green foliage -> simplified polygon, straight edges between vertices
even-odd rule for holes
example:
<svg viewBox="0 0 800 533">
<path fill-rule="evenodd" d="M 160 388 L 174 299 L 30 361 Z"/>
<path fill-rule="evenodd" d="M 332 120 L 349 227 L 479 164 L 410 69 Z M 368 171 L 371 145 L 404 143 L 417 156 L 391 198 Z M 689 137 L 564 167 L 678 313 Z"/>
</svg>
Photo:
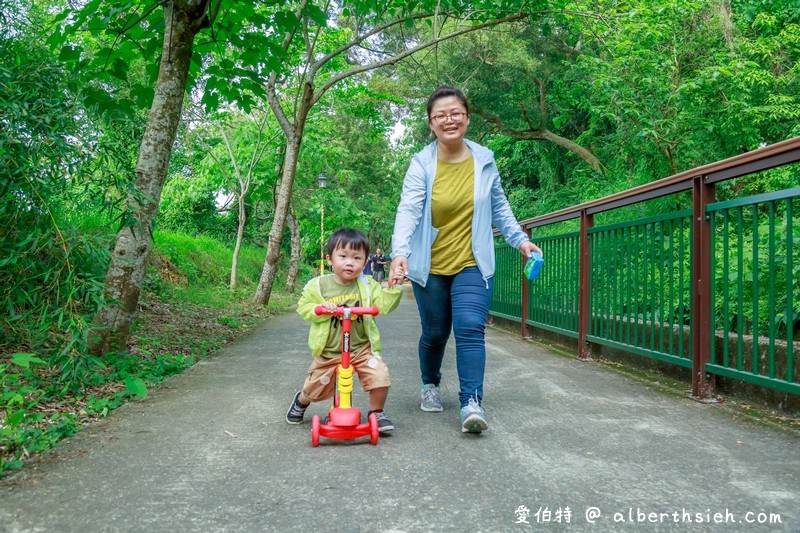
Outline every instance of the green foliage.
<svg viewBox="0 0 800 533">
<path fill-rule="evenodd" d="M 39 358 L 33 353 L 16 353 L 12 355 L 11 362 L 12 363 L 18 366 L 26 368 L 30 368 L 31 363 L 36 363 L 45 364 L 45 361 Z"/>
<path fill-rule="evenodd" d="M 53 349 L 44 347 L 42 352 L 17 351 L 7 357 L 0 354 L 0 475 L 21 467 L 29 457 L 53 447 L 60 440 L 76 432 L 89 420 L 104 416 L 130 399 L 146 397 L 149 387 L 181 372 L 240 332 L 245 332 L 265 316 L 251 309 L 252 288 L 258 281 L 264 254 L 263 249 L 248 245 L 242 249 L 240 279 L 243 288 L 233 292 L 227 289 L 227 280 L 232 252 L 230 247 L 205 235 L 197 238 L 173 232 L 157 232 L 152 256 L 156 258 L 148 269 L 144 303 L 145 309 L 171 307 L 165 313 L 170 319 L 166 323 L 158 316 L 146 316 L 135 322 L 130 349 L 98 361 L 74 349 L 69 358 L 56 363 L 46 354 Z M 277 292 L 270 302 L 270 310 L 283 310 L 296 301 L 296 296 Z M 59 376 L 66 371 L 71 372 L 76 387 L 65 389 Z M 93 219 L 90 215 L 86 226 L 93 226 Z M 307 280 L 311 269 L 301 275 Z"/>
<path fill-rule="evenodd" d="M 747 25 L 746 18 L 737 17 L 743 3 L 732 3 L 730 12 L 714 3 L 689 0 L 673 0 L 659 4 L 638 3 L 634 11 L 626 10 L 602 31 L 602 41 L 592 45 L 595 52 L 581 55 L 577 67 L 591 84 L 586 94 L 592 125 L 581 138 L 597 137 L 598 151 L 615 173 L 634 171 L 641 176 L 633 184 L 649 181 L 758 147 L 761 142 L 776 142 L 797 134 L 795 114 L 799 103 L 796 83 L 784 74 L 786 64 L 795 64 L 800 57 L 800 47 L 791 39 L 777 39 L 777 33 Z M 786 13 L 772 12 L 766 7 L 761 13 L 785 22 Z M 639 162 L 650 160 L 651 165 L 641 166 Z"/>
<path fill-rule="evenodd" d="M 230 246 L 212 237 L 205 235 L 192 236 L 184 233 L 169 231 L 160 231 L 154 234 L 154 253 L 165 255 L 183 279 L 191 281 L 178 284 L 175 290 L 187 289 L 187 298 L 192 298 L 191 292 L 208 288 L 226 287 L 230 273 L 232 253 Z M 240 285 L 244 288 L 251 288 L 258 283 L 265 252 L 262 248 L 245 244 L 240 252 L 239 269 L 242 278 Z M 151 270 L 151 274 L 156 275 L 160 273 Z"/>
<path fill-rule="evenodd" d="M 239 328 L 240 324 L 238 320 L 233 317 L 221 317 L 217 319 L 220 323 L 229 327 L 233 329 Z"/>
<path fill-rule="evenodd" d="M 232 213 L 218 214 L 214 194 L 216 188 L 213 184 L 205 189 L 188 183 L 191 179 L 176 174 L 165 186 L 162 195 L 157 224 L 160 229 L 181 232 L 188 234 L 202 234 L 212 236 L 227 241 L 231 240 L 236 231 L 236 218 Z"/>
<path fill-rule="evenodd" d="M 147 391 L 145 382 L 141 378 L 129 376 L 124 379 L 125 384 L 125 388 L 128 393 L 136 396 L 140 398 L 145 398 Z"/>
<path fill-rule="evenodd" d="M 0 165 L 7 171 L 0 189 L 0 299 L 4 308 L 0 318 L 1 343 L 39 351 L 49 344 L 50 362 L 60 370 L 59 375 L 65 387 L 72 387 L 85 369 L 94 366 L 89 360 L 79 361 L 91 316 L 103 302 L 102 284 L 111 236 L 108 229 L 114 207 L 114 190 L 100 186 L 110 182 L 94 179 L 91 157 L 84 142 L 98 138 L 83 124 L 76 122 L 75 116 L 84 113 L 78 105 L 75 79 L 34 44 L 17 41 L 0 41 L 0 85 L 6 88 L 0 99 L 4 127 L 0 131 Z"/>
<path fill-rule="evenodd" d="M 74 417 L 57 414 L 47 417 L 36 408 L 48 398 L 44 386 L 45 382 L 40 376 L 39 367 L 46 363 L 31 353 L 14 353 L 7 363 L 0 362 L 0 476 L 6 471 L 20 468 L 27 456 L 51 447 L 53 443 L 77 430 Z M 44 431 L 43 426 L 49 428 Z"/>
<path fill-rule="evenodd" d="M 506 194 L 513 212 L 518 219 L 532 218 L 538 214 L 540 210 L 536 191 L 522 186 L 506 189 Z"/>
<path fill-rule="evenodd" d="M 118 3 L 93 0 L 76 9 L 70 4 L 53 19 L 54 28 L 46 42 L 71 70 L 78 72 L 92 85 L 86 101 L 119 118 L 135 116 L 141 109 L 147 109 L 151 103 L 158 74 L 163 41 L 164 11 L 157 3 Z M 235 3 L 223 2 L 219 15 L 202 30 L 191 61 L 187 91 L 196 84 L 203 86 L 200 103 L 211 113 L 227 103 L 236 103 L 248 112 L 258 98 L 265 98 L 264 80 L 271 71 L 285 72 L 292 66 L 283 61 L 287 53 L 282 45 L 287 35 L 296 31 L 301 22 L 295 15 L 298 1 L 275 3 L 241 2 Z M 309 3 L 303 12 L 318 24 L 322 22 L 318 6 Z M 238 78 L 236 83 L 230 83 L 232 77 Z M 114 86 L 114 91 L 103 90 Z"/>
</svg>

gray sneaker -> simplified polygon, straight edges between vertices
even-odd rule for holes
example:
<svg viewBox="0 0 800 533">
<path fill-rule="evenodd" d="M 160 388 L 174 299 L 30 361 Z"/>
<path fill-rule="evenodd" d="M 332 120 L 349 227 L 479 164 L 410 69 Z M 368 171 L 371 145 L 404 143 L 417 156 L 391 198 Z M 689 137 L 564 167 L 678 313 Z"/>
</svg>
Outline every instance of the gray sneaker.
<svg viewBox="0 0 800 533">
<path fill-rule="evenodd" d="M 309 405 L 304 406 L 300 403 L 299 398 L 302 391 L 298 391 L 295 395 L 289 408 L 286 415 L 286 421 L 290 424 L 300 424 L 303 422 L 304 414 L 308 406 Z"/>
<path fill-rule="evenodd" d="M 389 434 L 395 429 L 393 424 L 388 418 L 383 411 L 375 413 L 378 421 L 379 434 Z"/>
<path fill-rule="evenodd" d="M 421 410 L 428 412 L 439 412 L 443 411 L 443 408 L 440 397 L 440 387 L 432 384 L 423 384 L 421 391 Z"/>
<path fill-rule="evenodd" d="M 461 408 L 460 415 L 462 426 L 462 432 L 479 433 L 488 429 L 488 424 L 486 420 L 484 411 L 475 399 L 471 398 L 470 397 L 468 405 Z"/>
</svg>

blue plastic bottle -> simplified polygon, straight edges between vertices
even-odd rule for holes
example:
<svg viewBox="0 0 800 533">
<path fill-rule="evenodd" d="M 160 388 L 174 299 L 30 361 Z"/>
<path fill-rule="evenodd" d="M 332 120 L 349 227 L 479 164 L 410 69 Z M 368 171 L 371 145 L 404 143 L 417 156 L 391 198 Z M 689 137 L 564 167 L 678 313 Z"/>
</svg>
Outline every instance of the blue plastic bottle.
<svg viewBox="0 0 800 533">
<path fill-rule="evenodd" d="M 533 252 L 531 256 L 526 263 L 524 267 L 524 273 L 528 280 L 531 281 L 535 280 L 537 278 L 544 263 L 544 260 L 541 253 L 537 252 Z"/>
</svg>

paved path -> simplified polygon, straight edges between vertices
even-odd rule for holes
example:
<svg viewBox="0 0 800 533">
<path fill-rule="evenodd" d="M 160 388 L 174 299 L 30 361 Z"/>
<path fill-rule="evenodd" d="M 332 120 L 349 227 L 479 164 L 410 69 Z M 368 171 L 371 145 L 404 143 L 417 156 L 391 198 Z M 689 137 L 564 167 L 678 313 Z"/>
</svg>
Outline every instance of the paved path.
<svg viewBox="0 0 800 533">
<path fill-rule="evenodd" d="M 424 413 L 419 410 L 416 347 L 419 326 L 414 301 L 407 295 L 397 312 L 379 319 L 394 383 L 386 410 L 398 428 L 393 436 L 381 439 L 379 444 L 326 442 L 317 449 L 310 446 L 310 423 L 293 427 L 283 421 L 287 404 L 302 380 L 308 361 L 305 324 L 293 313 L 275 317 L 254 333 L 152 391 L 146 400 L 127 404 L 0 485 L 0 531 L 88 532 L 113 531 L 137 532 L 382 531 L 532 531 L 546 528 L 567 531 L 800 531 L 800 438 L 733 419 L 728 411 L 671 395 L 598 365 L 556 355 L 540 345 L 493 328 L 487 334 L 489 364 L 484 402 L 492 428 L 480 436 L 460 433 L 453 345 L 447 349 L 444 387 L 445 413 Z M 745 519 L 770 519 L 770 514 L 779 516 L 781 524 L 746 524 Z M 517 508 L 528 508 L 527 524 L 518 522 Z M 324 413 L 328 405 L 313 405 L 306 416 Z M 366 396 L 358 392 L 355 406 L 366 408 Z"/>
</svg>

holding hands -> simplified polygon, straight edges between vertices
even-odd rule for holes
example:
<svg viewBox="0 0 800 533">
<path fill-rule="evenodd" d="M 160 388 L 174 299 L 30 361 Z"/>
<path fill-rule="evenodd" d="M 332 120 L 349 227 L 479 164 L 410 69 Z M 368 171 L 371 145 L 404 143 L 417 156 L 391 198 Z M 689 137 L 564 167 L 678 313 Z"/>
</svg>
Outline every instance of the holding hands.
<svg viewBox="0 0 800 533">
<path fill-rule="evenodd" d="M 397 256 L 391 261 L 388 285 L 390 288 L 403 282 L 407 273 L 407 258 L 403 256 Z"/>
</svg>

